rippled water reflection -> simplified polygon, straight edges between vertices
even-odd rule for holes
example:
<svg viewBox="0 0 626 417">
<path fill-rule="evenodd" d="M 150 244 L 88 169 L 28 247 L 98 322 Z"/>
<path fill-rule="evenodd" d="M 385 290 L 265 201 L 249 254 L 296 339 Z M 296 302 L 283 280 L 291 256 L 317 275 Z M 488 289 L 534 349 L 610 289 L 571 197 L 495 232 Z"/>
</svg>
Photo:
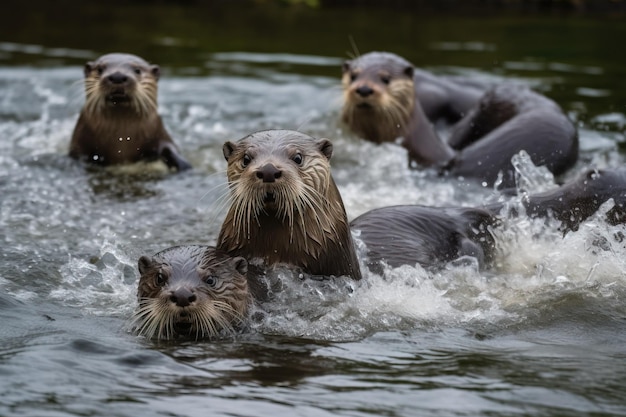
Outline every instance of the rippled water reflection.
<svg viewBox="0 0 626 417">
<path fill-rule="evenodd" d="M 177 244 L 214 242 L 225 212 L 221 197 L 226 191 L 222 144 L 263 128 L 296 128 L 334 140 L 333 171 L 351 218 L 376 206 L 404 203 L 435 205 L 471 205 L 497 198 L 489 188 L 407 169 L 405 152 L 395 145 L 375 146 L 358 141 L 337 123 L 340 103 L 339 70 L 348 34 L 379 48 L 382 41 L 370 40 L 365 29 L 341 20 L 333 35 L 342 45 L 319 44 L 318 52 L 302 38 L 293 38 L 301 50 L 280 44 L 263 49 L 241 34 L 251 48 L 210 49 L 187 54 L 188 64 L 168 50 L 159 62 L 165 70 L 160 86 L 160 109 L 167 127 L 196 169 L 172 176 L 156 163 L 109 169 L 88 168 L 66 158 L 67 145 L 82 101 L 81 62 L 116 42 L 90 48 L 69 38 L 64 47 L 17 33 L 0 44 L 0 382 L 0 415 L 196 416 L 207 415 L 397 416 L 626 415 L 626 306 L 626 247 L 613 236 L 625 231 L 594 218 L 563 238 L 554 225 L 519 220 L 499 230 L 501 261 L 493 271 L 478 271 L 472 262 L 453 263 L 437 274 L 408 266 L 356 283 L 340 279 L 323 282 L 299 281 L 285 271 L 275 277 L 283 291 L 253 314 L 247 331 L 229 340 L 153 342 L 127 332 L 128 320 L 135 306 L 137 257 Z M 590 55 L 589 32 L 600 43 L 608 33 L 624 33 L 615 23 L 589 20 L 493 20 L 473 36 L 474 20 L 457 20 L 460 29 L 453 35 L 436 32 L 437 24 L 450 29 L 447 19 L 431 22 L 413 18 L 425 31 L 413 59 L 421 65 L 429 52 L 434 72 L 462 74 L 484 80 L 513 79 L 526 82 L 556 99 L 580 126 L 582 159 L 571 176 L 588 164 L 605 168 L 623 163 L 619 147 L 624 138 L 624 65 Z M 527 46 L 497 33 L 552 25 L 555 32 L 542 42 L 537 33 L 526 32 Z M 554 187 L 553 179 L 522 161 L 520 167 L 534 189 Z M 563 53 L 572 49 L 557 35 L 574 27 L 594 28 L 567 41 L 580 45 L 581 57 Z M 396 37 L 420 31 L 407 28 L 406 17 L 384 11 L 401 20 Z M 167 34 L 146 27 L 146 39 L 165 39 Z M 177 46 L 193 44 L 193 34 L 179 33 Z M 342 17 L 340 11 L 324 11 L 326 19 Z M 315 21 L 305 13 L 294 19 Z M 188 16 L 191 31 L 199 22 Z"/>
</svg>

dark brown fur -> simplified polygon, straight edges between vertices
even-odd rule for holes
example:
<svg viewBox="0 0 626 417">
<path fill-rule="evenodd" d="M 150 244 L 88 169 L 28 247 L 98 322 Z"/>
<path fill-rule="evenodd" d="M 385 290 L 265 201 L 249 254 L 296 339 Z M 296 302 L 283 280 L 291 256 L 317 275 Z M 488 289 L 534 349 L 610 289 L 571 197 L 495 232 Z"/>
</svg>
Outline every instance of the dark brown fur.
<svg viewBox="0 0 626 417">
<path fill-rule="evenodd" d="M 138 262 L 140 277 L 138 287 L 138 297 L 139 305 L 133 317 L 133 324 L 137 332 L 150 338 L 171 339 L 180 336 L 190 336 L 196 338 L 211 337 L 226 332 L 231 332 L 242 324 L 252 300 L 247 283 L 247 261 L 241 257 L 232 257 L 212 247 L 206 246 L 177 246 L 169 248 L 150 257 L 142 256 Z"/>
<path fill-rule="evenodd" d="M 503 186 L 514 186 L 515 172 L 510 158 L 524 149 L 536 165 L 544 165 L 556 175 L 563 173 L 576 162 L 578 155 L 578 139 L 576 129 L 554 102 L 522 86 L 506 85 L 494 87 L 484 94 L 475 88 L 439 78 L 416 69 L 405 59 L 390 53 L 371 52 L 343 65 L 344 104 L 342 118 L 353 131 L 365 139 L 378 143 L 394 141 L 400 137 L 410 160 L 420 165 L 435 167 L 454 176 L 473 177 L 493 184 L 501 173 Z M 455 123 L 449 143 L 440 139 L 433 125 L 438 119 Z"/>
<path fill-rule="evenodd" d="M 361 275 L 342 199 L 331 175 L 329 160 L 332 154 L 332 144 L 327 139 L 316 139 L 296 131 L 280 130 L 269 130 L 254 133 L 236 142 L 227 142 L 223 149 L 228 165 L 227 173 L 232 203 L 224 221 L 219 235 L 217 247 L 233 256 L 243 256 L 249 260 L 260 258 L 266 266 L 285 264 L 298 267 L 308 274 L 328 276 L 346 275 L 359 280 Z"/>
<path fill-rule="evenodd" d="M 110 165 L 162 159 L 168 166 L 180 170 L 184 170 L 192 167 L 179 153 L 178 149 L 164 127 L 161 117 L 157 114 L 157 87 L 160 71 L 158 65 L 151 65 L 141 58 L 133 55 L 116 53 L 102 56 L 95 61 L 87 63 L 84 70 L 86 99 L 73 133 L 69 153 L 71 157 L 103 165 Z"/>
</svg>

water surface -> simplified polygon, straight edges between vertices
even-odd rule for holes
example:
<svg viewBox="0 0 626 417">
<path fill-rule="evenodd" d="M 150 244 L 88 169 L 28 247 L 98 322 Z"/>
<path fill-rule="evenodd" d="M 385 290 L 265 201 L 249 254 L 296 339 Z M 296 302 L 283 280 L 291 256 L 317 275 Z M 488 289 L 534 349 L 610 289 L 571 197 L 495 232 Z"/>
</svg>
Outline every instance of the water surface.
<svg viewBox="0 0 626 417">
<path fill-rule="evenodd" d="M 404 203 L 435 205 L 475 205 L 498 198 L 494 191 L 474 182 L 439 178 L 429 172 L 407 170 L 405 151 L 394 145 L 376 146 L 359 141 L 339 124 L 341 62 L 354 52 L 350 37 L 361 52 L 384 49 L 399 53 L 435 73 L 462 75 L 489 81 L 510 80 L 527 83 L 558 102 L 579 127 L 582 159 L 565 180 L 589 166 L 612 167 L 622 165 L 626 102 L 626 62 L 616 49 L 626 36 L 624 21 L 614 16 L 507 14 L 462 17 L 446 14 L 357 8 L 213 7 L 140 4 L 110 7 L 41 2 L 35 10 L 19 5 L 0 19 L 0 295 L 0 416 L 249 416 L 268 415 L 331 416 L 507 416 L 626 415 L 626 247 L 615 237 L 625 228 L 605 224 L 598 215 L 564 238 L 553 225 L 519 219 L 498 230 L 500 261 L 492 271 L 479 271 L 471 260 L 455 262 L 436 273 L 406 266 L 356 283 L 340 278 L 322 282 L 300 281 L 285 273 L 278 276 L 284 290 L 256 312 L 247 331 L 221 341 L 148 341 L 129 332 L 128 321 L 136 304 L 137 258 L 175 244 L 214 243 L 226 209 L 219 201 L 226 191 L 222 143 L 264 128 L 296 128 L 334 142 L 333 170 L 350 218 L 374 207 Z M 133 52 L 163 66 L 159 109 L 170 132 L 195 167 L 193 171 L 170 175 L 158 163 L 108 169 L 85 167 L 65 155 L 82 100 L 82 64 L 110 50 Z M 525 186 L 538 190 L 556 186 L 549 174 L 520 161 Z"/>
</svg>

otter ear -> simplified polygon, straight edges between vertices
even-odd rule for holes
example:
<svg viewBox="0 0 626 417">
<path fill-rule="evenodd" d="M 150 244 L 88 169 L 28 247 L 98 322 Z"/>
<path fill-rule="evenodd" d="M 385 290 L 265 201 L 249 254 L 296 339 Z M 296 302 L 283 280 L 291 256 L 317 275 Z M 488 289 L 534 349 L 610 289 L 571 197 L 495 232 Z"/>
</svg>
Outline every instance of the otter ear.
<svg viewBox="0 0 626 417">
<path fill-rule="evenodd" d="M 84 76 L 87 78 L 92 71 L 94 66 L 94 63 L 92 62 L 87 62 L 84 67 Z"/>
<path fill-rule="evenodd" d="M 231 262 L 234 267 L 240 274 L 245 275 L 247 274 L 248 270 L 248 263 L 246 259 L 242 257 L 234 257 Z"/>
<path fill-rule="evenodd" d="M 148 271 L 153 265 L 155 261 L 151 258 L 147 256 L 141 256 L 138 261 L 138 268 L 141 275 L 142 275 Z"/>
<path fill-rule="evenodd" d="M 152 74 L 155 78 L 157 81 L 160 77 L 160 67 L 157 65 L 151 65 L 150 68 L 150 70 Z"/>
<path fill-rule="evenodd" d="M 412 66 L 407 66 L 404 71 L 404 74 L 408 77 L 412 79 L 414 75 L 414 67 Z"/>
<path fill-rule="evenodd" d="M 223 146 L 223 154 L 226 160 L 228 161 L 235 149 L 235 144 L 229 141 L 227 141 Z"/>
<path fill-rule="evenodd" d="M 318 145 L 320 152 L 322 152 L 325 156 L 329 161 L 331 157 L 333 152 L 333 146 L 331 141 L 327 139 L 324 138 L 319 140 Z"/>
<path fill-rule="evenodd" d="M 348 61 L 344 61 L 344 63 L 342 65 L 342 72 L 347 72 L 351 69 L 351 65 L 352 61 L 346 60 Z"/>
</svg>

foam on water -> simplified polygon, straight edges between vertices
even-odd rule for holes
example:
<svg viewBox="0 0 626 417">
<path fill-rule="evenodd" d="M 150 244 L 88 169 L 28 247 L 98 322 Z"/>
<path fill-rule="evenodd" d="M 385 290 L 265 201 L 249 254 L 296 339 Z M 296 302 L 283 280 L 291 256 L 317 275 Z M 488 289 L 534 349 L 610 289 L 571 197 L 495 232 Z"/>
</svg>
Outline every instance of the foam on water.
<svg viewBox="0 0 626 417">
<path fill-rule="evenodd" d="M 193 172 L 172 176 L 157 167 L 142 164 L 111 170 L 90 170 L 67 160 L 64 155 L 80 104 L 63 99 L 75 77 L 82 76 L 80 71 L 66 71 L 32 85 L 27 77 L 16 78 L 17 88 L 28 92 L 32 112 L 6 115 L 0 132 L 13 140 L 0 141 L 0 179 L 5 181 L 0 220 L 5 266 L 0 266 L 0 288 L 20 300 L 44 299 L 94 315 L 129 318 L 136 304 L 137 260 L 141 254 L 155 252 L 176 243 L 214 243 L 224 206 L 215 200 L 226 191 L 224 173 L 226 165 L 220 152 L 224 140 L 235 140 L 261 128 L 293 128 L 304 119 L 303 132 L 331 138 L 334 144 L 333 169 L 350 220 L 369 209 L 396 204 L 452 205 L 481 205 L 496 195 L 491 188 L 453 178 L 440 178 L 427 171 L 409 170 L 405 151 L 397 144 L 376 145 L 358 140 L 337 126 L 338 108 L 327 108 L 339 91 L 331 87 L 336 80 L 289 76 L 248 79 L 236 77 L 212 77 L 201 81 L 191 78 L 163 80 L 161 105 L 166 125 L 196 167 Z M 583 224 L 579 230 L 563 236 L 555 223 L 511 218 L 493 232 L 498 243 L 498 259 L 493 270 L 480 271 L 472 258 L 456 260 L 435 273 L 414 265 L 386 270 L 383 276 L 367 272 L 360 283 L 339 277 L 325 281 L 303 280 L 288 271 L 279 271 L 274 278 L 281 288 L 270 301 L 259 306 L 251 319 L 252 331 L 325 340 L 356 340 L 381 331 L 454 327 L 481 328 L 487 326 L 501 328 L 541 319 L 535 312 L 549 310 L 554 302 L 568 295 L 605 299 L 613 306 L 626 291 L 624 244 L 615 237 L 625 233 L 622 226 L 607 226 L 600 213 Z M 556 186 L 551 174 L 535 166 L 521 154 L 515 160 L 522 193 L 543 190 Z M 608 166 L 617 157 L 613 147 L 606 152 L 611 160 L 598 161 Z"/>
<path fill-rule="evenodd" d="M 599 217 L 585 224 L 579 231 L 568 233 L 564 238 L 554 225 L 524 220 L 505 226 L 505 231 L 497 234 L 500 254 L 495 271 L 480 271 L 474 259 L 461 259 L 451 263 L 438 272 L 428 272 L 418 266 L 406 266 L 387 270 L 383 276 L 367 272 L 360 283 L 338 277 L 326 282 L 301 280 L 286 273 L 278 275 L 281 291 L 274 293 L 274 299 L 261 307 L 266 314 L 255 326 L 256 330 L 265 333 L 325 340 L 356 340 L 380 331 L 439 328 L 460 326 L 475 330 L 485 327 L 505 329 L 513 325 L 528 324 L 529 316 L 533 317 L 535 326 L 543 320 L 535 311 L 550 310 L 553 303 L 566 296 L 614 299 L 626 291 L 625 262 L 625 244 L 615 239 L 617 234 L 626 232 L 623 226 L 609 226 Z"/>
</svg>

